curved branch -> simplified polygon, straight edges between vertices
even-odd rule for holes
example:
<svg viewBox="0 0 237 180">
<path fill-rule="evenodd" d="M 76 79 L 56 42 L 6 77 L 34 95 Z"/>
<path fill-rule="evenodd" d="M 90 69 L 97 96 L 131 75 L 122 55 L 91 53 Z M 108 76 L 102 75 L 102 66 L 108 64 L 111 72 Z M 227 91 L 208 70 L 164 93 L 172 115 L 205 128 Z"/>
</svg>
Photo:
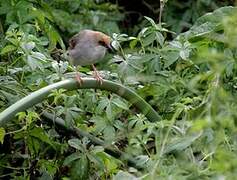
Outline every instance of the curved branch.
<svg viewBox="0 0 237 180">
<path fill-rule="evenodd" d="M 18 112 L 24 111 L 30 107 L 31 107 L 36 104 L 39 103 L 50 94 L 53 90 L 62 88 L 67 90 L 82 89 L 97 89 L 106 90 L 115 93 L 128 101 L 145 115 L 149 121 L 156 121 L 161 119 L 161 118 L 153 108 L 143 99 L 137 94 L 124 86 L 120 84 L 107 80 L 103 80 L 103 83 L 101 84 L 94 79 L 92 78 L 83 78 L 83 82 L 80 86 L 78 83 L 75 79 L 69 79 L 58 82 L 45 87 L 34 92 L 23 98 L 3 111 L 0 115 L 0 126 L 4 125 L 7 122 L 13 119 Z"/>
</svg>

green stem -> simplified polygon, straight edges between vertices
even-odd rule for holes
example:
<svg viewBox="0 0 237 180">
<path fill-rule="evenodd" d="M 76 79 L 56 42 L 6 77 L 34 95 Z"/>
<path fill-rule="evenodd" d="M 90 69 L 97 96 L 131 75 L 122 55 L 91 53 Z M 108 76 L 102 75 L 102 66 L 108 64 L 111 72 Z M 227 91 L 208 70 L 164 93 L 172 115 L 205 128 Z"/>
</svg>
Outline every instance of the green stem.
<svg viewBox="0 0 237 180">
<path fill-rule="evenodd" d="M 100 139 L 87 132 L 80 129 L 72 126 L 68 126 L 64 120 L 58 117 L 56 117 L 51 113 L 44 111 L 42 115 L 48 120 L 52 123 L 54 123 L 59 126 L 64 128 L 69 131 L 75 135 L 79 137 L 86 137 L 94 144 L 99 145 L 104 147 L 106 152 L 112 156 L 121 158 L 125 159 L 130 165 L 136 168 L 144 168 L 138 165 L 137 165 L 133 158 L 128 154 L 120 150 L 114 145 L 109 146 L 106 144 Z"/>
<path fill-rule="evenodd" d="M 67 90 L 82 89 L 97 89 L 106 90 L 115 93 L 123 98 L 127 100 L 134 106 L 138 109 L 146 116 L 148 120 L 153 122 L 156 121 L 160 120 L 161 118 L 153 108 L 143 99 L 137 94 L 124 86 L 120 84 L 106 80 L 104 80 L 102 84 L 101 84 L 94 79 L 90 78 L 83 78 L 83 82 L 80 86 L 79 83 L 74 79 L 69 79 L 58 82 L 45 87 L 34 92 L 23 98 L 3 111 L 0 115 L 0 126 L 2 126 L 6 123 L 14 118 L 16 114 L 23 111 L 44 100 L 52 91 L 53 90 L 62 88 Z"/>
<path fill-rule="evenodd" d="M 65 128 L 65 129 L 73 132 L 78 135 L 76 136 L 82 137 L 86 137 L 88 138 L 95 144 L 103 146 L 104 144 L 104 142 L 100 139 L 96 137 L 95 137 L 89 133 L 85 131 L 80 130 L 79 128 L 75 128 L 72 126 L 68 126 L 64 120 L 48 112 L 44 111 L 42 114 L 46 119 L 51 121 L 51 123 L 54 123 L 61 127 Z"/>
<path fill-rule="evenodd" d="M 174 114 L 171 120 L 171 122 L 166 133 L 162 143 L 158 159 L 157 160 L 153 167 L 152 171 L 151 172 L 151 179 L 154 180 L 156 179 L 155 174 L 162 160 L 162 157 L 164 154 L 165 147 L 167 143 L 168 139 L 168 137 L 173 126 L 176 120 L 180 114 L 183 110 L 182 108 L 178 108 Z"/>
</svg>

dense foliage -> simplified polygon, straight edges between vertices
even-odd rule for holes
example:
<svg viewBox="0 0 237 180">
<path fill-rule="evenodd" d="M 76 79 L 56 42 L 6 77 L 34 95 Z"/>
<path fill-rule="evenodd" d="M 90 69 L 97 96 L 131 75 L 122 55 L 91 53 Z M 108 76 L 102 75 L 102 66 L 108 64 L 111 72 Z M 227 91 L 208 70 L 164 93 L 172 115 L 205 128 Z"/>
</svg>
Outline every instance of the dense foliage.
<svg viewBox="0 0 237 180">
<path fill-rule="evenodd" d="M 67 92 L 63 89 L 53 91 L 45 101 L 23 112 L 19 112 L 14 119 L 5 126 L 0 128 L 0 178 L 12 179 L 134 179 L 138 176 L 142 179 L 235 179 L 237 172 L 237 115 L 236 106 L 237 68 L 236 64 L 237 56 L 237 9 L 233 7 L 222 7 L 199 18 L 195 21 L 190 21 L 190 17 L 182 16 L 184 22 L 188 22 L 187 31 L 180 34 L 174 34 L 184 30 L 182 26 L 168 28 L 165 23 L 178 22 L 181 15 L 176 18 L 175 13 L 172 9 L 175 5 L 172 0 L 165 4 L 164 23 L 158 23 L 157 19 L 143 17 L 143 21 L 129 33 L 133 34 L 138 31 L 136 35 L 132 36 L 121 33 L 124 28 L 119 26 L 125 17 L 118 6 L 107 2 L 96 0 L 75 0 L 71 1 L 63 0 L 48 1 L 28 0 L 0 0 L 0 53 L 1 57 L 0 66 L 0 112 L 28 94 L 48 85 L 70 77 L 73 69 L 66 59 L 67 40 L 72 35 L 84 28 L 99 30 L 110 34 L 113 39 L 113 44 L 120 51 L 115 55 L 108 55 L 105 59 L 105 63 L 98 65 L 104 78 L 121 83 L 135 91 L 145 99 L 161 115 L 161 120 L 154 122 L 150 122 L 127 102 L 116 95 L 108 92 L 97 90 L 80 90 Z M 84 133 L 79 136 L 74 129 L 61 128 L 49 122 L 56 117 L 63 119 L 68 125 L 72 124 Z M 89 67 L 79 67 L 79 71 L 90 77 L 91 72 Z M 192 5 L 191 11 L 199 8 L 197 4 L 187 1 L 184 6 Z"/>
</svg>

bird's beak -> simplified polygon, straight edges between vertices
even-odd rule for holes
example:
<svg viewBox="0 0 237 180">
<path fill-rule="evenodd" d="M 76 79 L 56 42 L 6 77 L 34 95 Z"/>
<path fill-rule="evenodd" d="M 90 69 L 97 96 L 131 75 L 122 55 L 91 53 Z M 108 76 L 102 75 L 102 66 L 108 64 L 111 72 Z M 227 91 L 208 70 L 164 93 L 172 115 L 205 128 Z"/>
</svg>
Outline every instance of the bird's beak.
<svg viewBox="0 0 237 180">
<path fill-rule="evenodd" d="M 116 50 L 112 45 L 112 40 L 107 46 L 108 52 L 111 53 L 115 53 L 116 51 Z"/>
</svg>

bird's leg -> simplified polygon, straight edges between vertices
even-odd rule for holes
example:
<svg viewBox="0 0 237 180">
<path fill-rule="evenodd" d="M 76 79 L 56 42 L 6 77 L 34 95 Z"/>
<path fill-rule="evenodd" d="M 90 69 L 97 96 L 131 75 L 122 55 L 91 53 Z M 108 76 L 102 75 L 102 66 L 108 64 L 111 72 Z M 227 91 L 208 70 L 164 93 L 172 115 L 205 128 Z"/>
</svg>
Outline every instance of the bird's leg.
<svg viewBox="0 0 237 180">
<path fill-rule="evenodd" d="M 92 63 L 92 67 L 94 71 L 94 78 L 99 82 L 100 82 L 101 85 L 103 81 L 103 80 L 96 68 Z"/>
<path fill-rule="evenodd" d="M 83 81 L 79 73 L 80 72 L 76 72 L 76 79 L 80 86 L 81 84 L 82 86 Z"/>
<path fill-rule="evenodd" d="M 77 81 L 79 84 L 80 86 L 83 82 L 83 81 L 79 73 L 75 67 L 74 66 L 75 73 L 76 71 L 76 76 L 75 77 Z"/>
</svg>

